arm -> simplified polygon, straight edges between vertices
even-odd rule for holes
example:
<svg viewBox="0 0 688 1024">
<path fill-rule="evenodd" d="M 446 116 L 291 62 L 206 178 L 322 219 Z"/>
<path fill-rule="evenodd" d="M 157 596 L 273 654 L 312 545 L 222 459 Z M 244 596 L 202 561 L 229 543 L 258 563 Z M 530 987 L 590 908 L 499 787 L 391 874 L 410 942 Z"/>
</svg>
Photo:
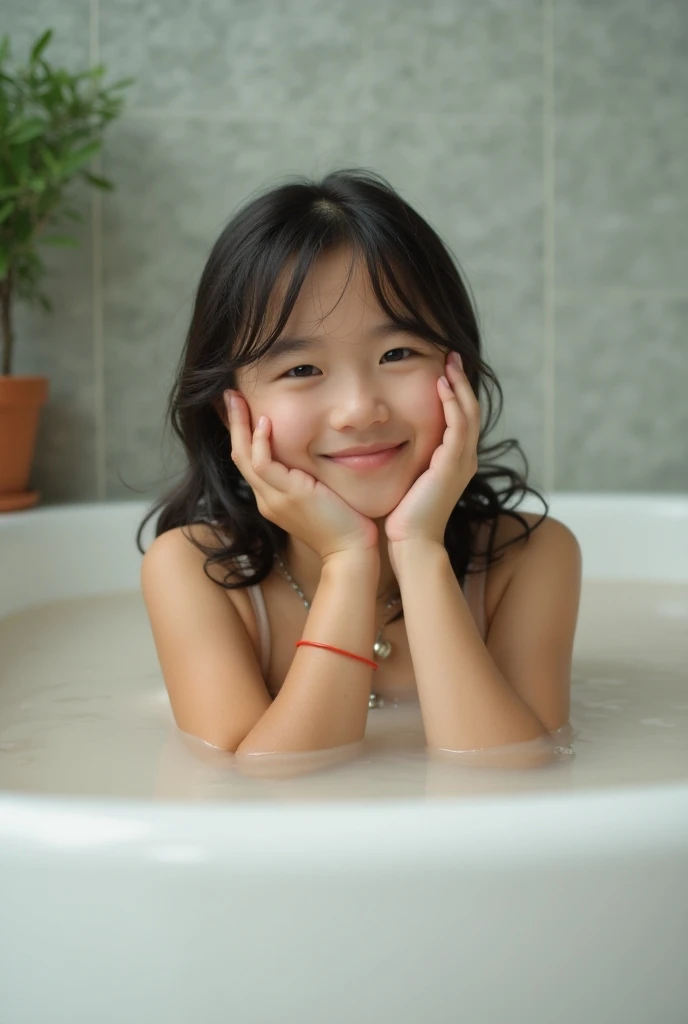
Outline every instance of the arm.
<svg viewBox="0 0 688 1024">
<path fill-rule="evenodd" d="M 543 527 L 532 537 L 495 614 L 486 646 L 481 638 L 443 546 L 425 540 L 405 541 L 392 547 L 402 595 L 407 633 L 415 671 L 427 744 L 431 747 L 448 750 L 469 750 L 517 743 L 545 736 L 568 720 L 571 658 L 580 591 L 581 559 L 576 537 L 562 524 L 552 520 L 547 530 Z"/>
<path fill-rule="evenodd" d="M 276 752 L 298 752 L 328 749 L 361 741 L 365 733 L 373 668 L 355 659 L 319 648 L 298 647 L 284 682 L 277 696 L 236 749 L 236 755 Z M 311 606 L 302 638 L 329 644 L 371 659 L 375 633 L 375 601 L 380 572 L 379 552 L 357 552 L 341 553 L 325 561 L 316 593 Z"/>
</svg>

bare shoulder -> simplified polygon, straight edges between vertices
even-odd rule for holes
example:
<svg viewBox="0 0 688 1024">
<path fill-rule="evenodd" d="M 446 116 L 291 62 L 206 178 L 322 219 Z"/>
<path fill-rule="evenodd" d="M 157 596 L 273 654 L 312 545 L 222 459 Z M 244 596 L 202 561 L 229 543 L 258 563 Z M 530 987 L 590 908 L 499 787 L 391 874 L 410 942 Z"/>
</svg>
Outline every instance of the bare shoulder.
<svg viewBox="0 0 688 1024">
<path fill-rule="evenodd" d="M 165 560 L 169 557 L 186 559 L 189 563 L 196 562 L 201 570 L 208 556 L 198 544 L 213 551 L 219 551 L 223 543 L 209 524 L 198 522 L 173 528 L 158 536 L 151 544 L 144 556 L 144 560 Z M 228 568 L 221 563 L 210 563 L 207 567 L 208 574 L 218 582 L 238 579 L 238 573 L 228 573 Z"/>
<path fill-rule="evenodd" d="M 510 571 L 491 619 L 486 642 L 487 649 L 504 678 L 536 715 L 546 730 L 552 732 L 567 723 L 570 709 L 571 667 L 582 586 L 582 552 L 576 536 L 566 525 L 547 516 L 525 542 L 519 540 L 513 547 L 518 550 L 511 556 Z"/>
<path fill-rule="evenodd" d="M 548 515 L 544 519 L 538 513 L 518 512 L 532 530 L 527 535 L 522 524 L 512 516 L 502 512 L 498 517 L 495 541 L 495 548 L 512 541 L 505 553 L 505 558 L 514 561 L 518 561 L 529 547 L 541 543 L 546 536 L 548 544 L 556 543 L 577 544 L 577 540 L 570 528 L 560 521 Z"/>
<path fill-rule="evenodd" d="M 234 751 L 270 703 L 253 641 L 226 588 L 215 584 L 225 581 L 228 571 L 221 562 L 208 563 L 208 556 L 223 546 L 210 527 L 195 524 L 165 531 L 153 541 L 144 555 L 141 566 L 141 586 L 163 675 L 177 725 L 183 730 L 223 749 Z"/>
<path fill-rule="evenodd" d="M 550 515 L 544 519 L 537 513 L 519 512 L 532 531 L 527 534 L 522 524 L 512 516 L 502 512 L 498 517 L 493 548 L 497 551 L 504 545 L 509 544 L 500 555 L 499 560 L 488 570 L 486 588 L 486 611 L 488 623 L 492 623 L 495 613 L 517 572 L 520 578 L 532 572 L 534 567 L 540 568 L 546 561 L 569 564 L 572 560 L 581 562 L 581 553 L 579 543 L 573 532 L 565 524 Z"/>
</svg>

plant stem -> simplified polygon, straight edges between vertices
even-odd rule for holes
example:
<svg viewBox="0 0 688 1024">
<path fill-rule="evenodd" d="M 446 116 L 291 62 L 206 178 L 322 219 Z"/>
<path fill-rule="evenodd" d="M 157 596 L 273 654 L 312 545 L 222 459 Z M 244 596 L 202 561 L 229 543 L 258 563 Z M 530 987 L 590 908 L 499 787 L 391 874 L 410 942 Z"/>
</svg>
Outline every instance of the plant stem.
<svg viewBox="0 0 688 1024">
<path fill-rule="evenodd" d="M 0 374 L 9 376 L 11 371 L 12 353 L 14 337 L 13 332 L 11 310 L 12 274 L 9 270 L 7 277 L 0 282 L 0 330 L 2 341 L 2 366 L 0 370 Z"/>
</svg>

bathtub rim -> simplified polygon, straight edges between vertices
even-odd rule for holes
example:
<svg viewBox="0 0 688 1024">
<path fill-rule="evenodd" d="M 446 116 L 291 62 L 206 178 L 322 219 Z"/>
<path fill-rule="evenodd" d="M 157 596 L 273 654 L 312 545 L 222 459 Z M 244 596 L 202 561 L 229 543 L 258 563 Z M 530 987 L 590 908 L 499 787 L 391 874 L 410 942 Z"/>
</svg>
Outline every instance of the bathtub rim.
<svg viewBox="0 0 688 1024">
<path fill-rule="evenodd" d="M 642 851 L 688 851 L 688 781 L 490 796 L 485 794 L 429 801 L 424 798 L 376 801 L 365 799 L 332 803 L 325 800 L 290 804 L 279 801 L 202 803 L 109 797 L 68 797 L 0 791 L 0 863 L 23 857 L 61 854 L 67 861 L 82 855 L 89 859 L 161 862 L 189 868 L 205 863 L 250 865 L 255 868 L 303 871 L 305 866 L 329 870 L 348 865 L 367 871 L 375 862 L 396 867 L 434 859 L 445 865 L 449 856 L 462 864 L 515 867 L 519 864 L 581 862 L 585 858 L 636 856 Z M 75 830 L 70 838 L 65 827 Z"/>
<path fill-rule="evenodd" d="M 571 491 L 548 491 L 540 486 L 538 490 L 549 504 L 564 502 L 574 505 L 583 505 L 602 506 L 609 503 L 621 503 L 642 508 L 652 505 L 665 505 L 670 511 L 673 507 L 685 511 L 688 505 L 688 491 L 674 492 L 662 492 L 640 491 L 636 492 L 612 491 L 599 492 Z M 40 504 L 28 509 L 0 512 L 0 528 L 10 523 L 62 513 L 80 513 L 85 510 L 101 509 L 105 510 L 140 506 L 144 514 L 151 510 L 159 499 L 147 497 L 132 499 L 120 498 L 109 500 L 96 499 L 92 500 Z M 512 508 L 528 507 L 532 505 L 542 507 L 540 500 L 529 492 L 523 500 Z"/>
</svg>

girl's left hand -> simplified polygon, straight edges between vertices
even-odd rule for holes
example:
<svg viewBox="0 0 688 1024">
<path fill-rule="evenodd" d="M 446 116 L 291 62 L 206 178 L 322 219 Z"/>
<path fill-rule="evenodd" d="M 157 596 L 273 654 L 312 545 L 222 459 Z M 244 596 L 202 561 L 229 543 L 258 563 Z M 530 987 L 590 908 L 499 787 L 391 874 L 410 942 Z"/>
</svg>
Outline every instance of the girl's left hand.
<svg viewBox="0 0 688 1024">
<path fill-rule="evenodd" d="M 442 442 L 432 455 L 429 467 L 414 483 L 399 504 L 385 519 L 385 532 L 391 549 L 394 544 L 411 539 L 422 539 L 444 545 L 444 535 L 449 516 L 478 468 L 477 447 L 480 429 L 480 407 L 466 376 L 460 368 L 460 357 L 449 356 L 445 371 L 449 384 L 449 388 L 437 381 L 438 394 L 442 401 L 447 425 Z"/>
</svg>

